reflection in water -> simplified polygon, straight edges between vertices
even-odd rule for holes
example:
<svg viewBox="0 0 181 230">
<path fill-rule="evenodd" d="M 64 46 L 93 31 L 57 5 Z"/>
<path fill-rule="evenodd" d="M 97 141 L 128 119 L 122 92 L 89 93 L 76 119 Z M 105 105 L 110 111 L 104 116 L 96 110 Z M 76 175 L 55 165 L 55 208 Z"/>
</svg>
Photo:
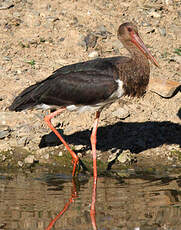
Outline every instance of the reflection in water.
<svg viewBox="0 0 181 230">
<path fill-rule="evenodd" d="M 46 229 L 47 230 L 53 229 L 52 228 L 55 223 L 66 211 L 71 203 L 75 201 L 73 200 L 78 197 L 76 189 L 76 180 L 73 178 L 72 182 L 73 186 L 72 193 L 71 197 L 64 207 L 62 211 L 60 211 L 56 217 L 51 221 L 49 225 Z M 95 214 L 95 210 L 96 194 L 96 188 L 97 178 L 94 178 L 93 186 L 92 199 L 91 210 L 90 214 L 92 223 L 93 230 L 97 230 L 96 223 Z"/>
<path fill-rule="evenodd" d="M 72 183 L 72 179 L 61 174 L 55 175 L 44 174 L 42 176 L 22 174 L 10 174 L 1 173 L 0 178 L 0 223 L 1 229 L 8 230 L 45 230 L 49 225 L 49 229 L 56 230 L 89 230 L 96 229 L 96 223 L 99 230 L 133 230 L 137 229 L 144 230 L 180 230 L 181 222 L 181 175 L 169 171 L 170 176 L 157 174 L 146 177 L 139 174 L 126 177 L 122 180 L 109 177 L 99 177 L 97 183 L 96 211 L 96 215 L 90 215 L 91 204 L 94 199 L 93 180 L 80 175 L 79 180 Z M 64 215 L 61 215 L 63 211 Z"/>
<path fill-rule="evenodd" d="M 96 214 L 95 207 L 96 199 L 96 195 L 97 181 L 97 177 L 94 176 L 93 181 L 92 197 L 91 206 L 90 213 L 92 224 L 93 230 L 97 230 L 96 221 L 96 216 L 95 218 Z M 97 170 L 97 167 L 96 168 Z"/>
<path fill-rule="evenodd" d="M 73 200 L 78 197 L 77 194 L 75 181 L 73 178 L 72 182 L 73 186 L 72 193 L 71 197 L 64 207 L 62 211 L 60 211 L 58 215 L 51 221 L 49 225 L 46 229 L 46 230 L 50 230 L 58 219 L 61 217 L 68 208 L 71 203 L 75 201 Z"/>
<path fill-rule="evenodd" d="M 65 212 L 68 208 L 70 204 L 74 201 L 74 199 L 78 197 L 76 187 L 76 182 L 77 182 L 74 177 L 72 180 L 73 187 L 72 192 L 72 193 L 71 197 L 64 207 L 62 211 L 60 211 L 56 217 L 51 221 L 49 225 L 46 229 L 47 230 L 53 229 L 52 228 L 55 223 Z M 93 179 L 93 183 L 92 200 L 90 212 L 91 219 L 93 230 L 97 230 L 95 214 L 95 210 L 96 194 L 96 189 L 97 181 L 97 177 L 94 177 Z"/>
</svg>

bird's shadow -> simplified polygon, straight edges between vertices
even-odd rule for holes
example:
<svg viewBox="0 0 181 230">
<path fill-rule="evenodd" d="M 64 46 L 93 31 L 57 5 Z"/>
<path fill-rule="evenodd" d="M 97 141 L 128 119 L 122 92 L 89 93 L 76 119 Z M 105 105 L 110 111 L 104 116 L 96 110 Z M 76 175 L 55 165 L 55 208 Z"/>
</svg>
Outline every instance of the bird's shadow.
<svg viewBox="0 0 181 230">
<path fill-rule="evenodd" d="M 124 150 L 128 149 L 134 153 L 139 153 L 143 151 L 148 149 L 155 148 L 164 144 L 176 144 L 181 146 L 181 124 L 173 123 L 169 121 L 157 122 L 159 121 L 148 121 L 146 122 L 118 122 L 112 125 L 104 126 L 98 128 L 97 135 L 97 149 L 103 151 L 113 150 L 117 149 Z M 81 131 L 76 132 L 70 135 L 63 135 L 64 139 L 70 144 L 79 145 L 85 145 L 87 150 L 91 148 L 90 144 L 90 140 L 91 130 L 87 130 Z M 44 135 L 41 140 L 39 146 L 40 148 L 48 146 L 56 146 L 62 144 L 55 135 L 51 131 L 51 133 Z M 62 134 L 63 134 L 63 130 L 57 129 Z M 180 111 L 178 115 L 180 117 Z"/>
<path fill-rule="evenodd" d="M 177 115 L 180 119 L 181 121 L 181 107 L 178 111 Z"/>
</svg>

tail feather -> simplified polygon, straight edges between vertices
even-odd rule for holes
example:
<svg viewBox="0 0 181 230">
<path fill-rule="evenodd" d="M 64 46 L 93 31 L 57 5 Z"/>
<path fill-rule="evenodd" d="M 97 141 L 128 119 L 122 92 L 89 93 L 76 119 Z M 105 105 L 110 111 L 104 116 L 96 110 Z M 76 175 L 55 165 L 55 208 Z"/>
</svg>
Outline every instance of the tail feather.
<svg viewBox="0 0 181 230">
<path fill-rule="evenodd" d="M 14 100 L 10 107 L 9 108 L 10 111 L 21 111 L 26 109 L 31 108 L 37 105 L 38 103 L 35 99 L 34 101 L 32 94 L 33 96 L 33 91 L 36 89 L 38 84 L 35 84 L 31 86 L 22 91 Z"/>
</svg>

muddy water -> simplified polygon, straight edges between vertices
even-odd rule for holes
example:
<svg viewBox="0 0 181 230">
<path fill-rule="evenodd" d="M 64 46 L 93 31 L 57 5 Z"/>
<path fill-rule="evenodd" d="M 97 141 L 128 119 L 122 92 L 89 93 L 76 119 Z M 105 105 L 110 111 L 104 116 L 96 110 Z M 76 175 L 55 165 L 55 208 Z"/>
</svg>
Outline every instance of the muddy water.
<svg viewBox="0 0 181 230">
<path fill-rule="evenodd" d="M 0 172 L 0 229 L 17 230 L 43 230 L 47 229 L 76 230 L 87 230 L 91 229 L 108 230 L 116 230 L 120 229 L 125 230 L 154 230 L 158 229 L 169 230 L 174 230 L 181 229 L 181 179 L 180 168 L 177 172 L 167 169 L 167 173 L 148 173 L 142 171 L 128 170 L 125 174 L 121 172 L 123 177 L 113 176 L 98 177 L 97 188 L 95 222 L 91 221 L 90 212 L 92 193 L 93 178 L 87 176 L 79 175 L 78 179 L 72 181 L 71 176 L 60 174 L 53 174 L 42 172 L 34 173 L 30 172 L 22 173 L 10 173 Z M 93 228 L 93 223 L 97 226 Z"/>
</svg>

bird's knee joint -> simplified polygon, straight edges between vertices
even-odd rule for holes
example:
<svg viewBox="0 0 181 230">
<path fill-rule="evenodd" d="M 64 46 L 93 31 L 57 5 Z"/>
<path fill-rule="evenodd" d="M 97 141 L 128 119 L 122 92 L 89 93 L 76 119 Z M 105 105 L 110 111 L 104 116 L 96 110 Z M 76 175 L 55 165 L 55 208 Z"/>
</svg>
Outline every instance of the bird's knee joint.
<svg viewBox="0 0 181 230">
<path fill-rule="evenodd" d="M 46 122 L 50 122 L 51 120 L 51 119 L 48 115 L 44 117 L 44 121 Z"/>
</svg>

